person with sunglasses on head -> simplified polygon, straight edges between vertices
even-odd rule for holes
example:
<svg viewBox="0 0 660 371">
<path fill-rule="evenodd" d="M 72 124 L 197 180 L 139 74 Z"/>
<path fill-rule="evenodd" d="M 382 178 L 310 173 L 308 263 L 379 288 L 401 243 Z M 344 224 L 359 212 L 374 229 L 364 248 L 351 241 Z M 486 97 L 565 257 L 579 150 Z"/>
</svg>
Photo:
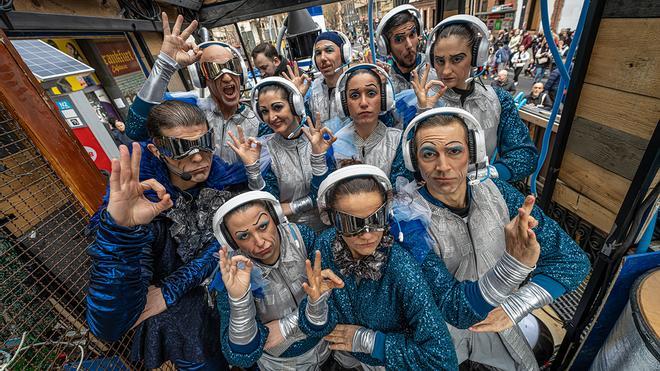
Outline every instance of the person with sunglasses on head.
<svg viewBox="0 0 660 371">
<path fill-rule="evenodd" d="M 589 272 L 589 261 L 586 255 L 562 229 L 537 206 L 533 196 L 524 196 L 506 181 L 490 178 L 488 172 L 478 171 L 487 167 L 486 142 L 475 117 L 461 108 L 433 108 L 421 114 L 412 121 L 404 134 L 405 161 L 409 170 L 417 172 L 424 182 L 421 187 L 416 184 L 400 187 L 394 213 L 398 221 L 394 233 L 404 235 L 404 245 L 420 264 L 438 305 L 443 312 L 455 345 L 459 363 L 468 369 L 532 370 L 539 368 L 529 343 L 518 324 L 534 310 L 543 307 L 565 293 L 575 290 Z M 532 317 L 528 317 L 534 324 L 539 323 Z M 469 166 L 477 168 L 474 175 Z"/>
<path fill-rule="evenodd" d="M 131 104 L 126 122 L 128 136 L 135 140 L 148 140 L 148 133 L 146 129 L 146 119 L 151 108 L 165 99 L 178 99 L 192 102 L 202 109 L 210 125 L 215 131 L 216 148 L 215 153 L 222 159 L 231 164 L 238 162 L 236 155 L 227 144 L 228 133 L 238 134 L 238 126 L 242 127 L 245 135 L 257 137 L 272 133 L 266 125 L 261 125 L 249 106 L 240 102 L 241 89 L 247 82 L 247 69 L 239 51 L 226 43 L 213 41 L 204 42 L 198 46 L 191 42 L 186 41 L 197 27 L 197 21 L 193 21 L 189 26 L 182 31 L 183 18 L 180 14 L 171 30 L 166 13 L 162 12 L 164 38 L 159 55 L 149 76 L 137 95 L 136 100 Z M 176 71 L 195 63 L 201 74 L 200 78 L 212 95 L 207 98 L 201 98 L 194 92 L 166 94 L 166 90 L 170 80 Z"/>
<path fill-rule="evenodd" d="M 329 318 L 336 318 L 336 325 L 329 320 L 326 327 L 333 330 L 324 338 L 329 342 L 335 358 L 342 367 L 370 370 L 381 369 L 426 369 L 430 370 L 457 369 L 456 358 L 446 326 L 418 266 L 410 255 L 387 233 L 392 197 L 392 187 L 385 173 L 376 167 L 362 164 L 347 166 L 332 173 L 321 183 L 318 195 L 318 207 L 325 222 L 334 226 L 316 238 L 314 249 L 320 250 L 321 268 L 333 271 L 344 283 L 343 288 L 334 288 L 328 300 Z M 315 326 L 305 317 L 299 316 L 303 326 Z M 304 313 L 309 304 L 304 302 L 300 306 L 300 313 Z"/>
<path fill-rule="evenodd" d="M 132 361 L 143 361 L 146 368 L 157 368 L 169 360 L 181 370 L 210 370 L 227 369 L 228 365 L 220 353 L 218 318 L 217 312 L 209 302 L 207 290 L 201 285 L 211 275 L 218 260 L 212 255 L 220 249 L 212 233 L 212 220 L 215 210 L 233 195 L 226 189 L 246 180 L 244 167 L 237 165 L 230 165 L 213 154 L 215 147 L 214 130 L 208 126 L 205 115 L 198 107 L 179 101 L 167 101 L 151 109 L 147 121 L 151 141 L 132 144 L 131 154 L 126 146 L 120 146 L 120 159 L 113 159 L 108 192 L 89 226 L 97 236 L 88 251 L 92 261 L 87 302 L 87 322 L 93 335 L 106 341 L 118 341 L 131 329 L 135 329 L 131 351 Z"/>
<path fill-rule="evenodd" d="M 476 17 L 468 15 L 456 15 L 447 18 L 438 24 L 430 34 L 426 53 L 427 67 L 421 74 L 414 71 L 413 86 L 417 99 L 418 109 L 421 111 L 435 107 L 437 102 L 442 106 L 461 108 L 469 112 L 476 117 L 481 129 L 485 134 L 488 156 L 495 159 L 492 175 L 511 182 L 523 179 L 535 171 L 539 153 L 531 140 L 528 128 L 521 120 L 511 94 L 499 88 L 484 85 L 480 78 L 488 56 L 488 44 L 489 32 L 485 24 Z M 434 68 L 437 75 L 437 79 L 428 76 L 430 67 Z"/>
<path fill-rule="evenodd" d="M 404 4 L 391 9 L 382 19 L 378 25 L 375 35 L 377 53 L 381 58 L 391 57 L 387 68 L 392 80 L 396 94 L 404 90 L 411 89 L 412 72 L 416 70 L 422 71 L 426 63 L 423 53 L 418 52 L 422 44 L 424 28 L 424 23 L 419 10 L 412 5 Z M 432 79 L 436 78 L 432 70 Z"/>
<path fill-rule="evenodd" d="M 266 144 L 268 154 L 263 161 L 269 161 L 265 171 L 261 172 L 261 144 L 252 137 L 246 139 L 240 129 L 238 138 L 230 134 L 232 140 L 229 144 L 245 164 L 251 190 L 264 190 L 274 195 L 280 202 L 285 215 L 296 223 L 304 224 L 318 230 L 324 227 L 315 208 L 316 190 L 326 174 L 335 168 L 332 153 L 332 144 L 335 140 L 331 131 L 323 125 L 317 113 L 316 125 L 306 116 L 303 97 L 293 83 L 281 77 L 270 77 L 260 81 L 253 89 L 251 101 L 253 109 L 258 115 L 259 119 L 266 123 L 274 132 Z"/>
<path fill-rule="evenodd" d="M 330 349 L 322 337 L 330 332 L 327 323 L 334 327 L 334 317 L 329 317 L 327 300 L 332 290 L 343 286 L 343 282 L 330 270 L 321 270 L 318 250 L 313 270 L 308 258 L 312 256 L 316 237 L 314 232 L 303 225 L 289 223 L 275 197 L 269 193 L 258 191 L 250 191 L 234 197 L 219 208 L 214 217 L 213 226 L 214 233 L 222 247 L 220 254 L 220 273 L 215 277 L 212 285 L 217 291 L 217 301 L 220 314 L 222 351 L 232 365 L 248 368 L 256 363 L 261 370 L 317 370 L 329 359 Z M 299 321 L 299 317 L 305 317 L 312 326 L 307 326 Z M 304 311 L 299 310 L 303 302 L 309 303 Z"/>
<path fill-rule="evenodd" d="M 388 112 L 394 109 L 394 96 L 392 84 L 387 74 L 381 67 L 371 64 L 360 64 L 351 67 L 339 77 L 334 99 L 341 110 L 341 116 L 349 117 L 349 121 L 336 135 L 338 141 L 335 145 L 334 154 L 338 167 L 342 167 L 342 162 L 347 159 L 354 160 L 378 167 L 390 177 L 390 181 L 394 184 L 397 178 L 401 176 L 407 179 L 412 179 L 412 174 L 405 169 L 401 148 L 401 130 L 396 128 L 388 127 L 379 119 L 380 115 Z"/>
</svg>

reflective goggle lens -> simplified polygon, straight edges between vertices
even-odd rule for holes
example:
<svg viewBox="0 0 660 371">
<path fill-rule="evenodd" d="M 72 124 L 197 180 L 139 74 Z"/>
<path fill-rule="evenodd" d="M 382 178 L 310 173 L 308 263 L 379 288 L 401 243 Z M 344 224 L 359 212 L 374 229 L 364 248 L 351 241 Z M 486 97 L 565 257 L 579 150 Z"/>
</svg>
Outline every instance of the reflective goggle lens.
<svg viewBox="0 0 660 371">
<path fill-rule="evenodd" d="M 199 151 L 212 152 L 215 150 L 214 134 L 212 127 L 204 134 L 200 137 L 194 140 L 190 140 L 163 136 L 154 138 L 154 143 L 162 154 L 167 157 L 178 160 L 199 152 Z"/>
<path fill-rule="evenodd" d="M 243 72 L 241 63 L 240 58 L 236 57 L 224 63 L 208 62 L 204 62 L 200 63 L 202 73 L 205 78 L 212 81 L 215 80 L 225 73 L 229 73 L 237 76 L 241 76 Z"/>
<path fill-rule="evenodd" d="M 384 231 L 387 225 L 387 203 L 384 203 L 380 208 L 366 218 L 361 218 L 348 214 L 337 211 L 333 211 L 333 220 L 335 228 L 343 235 L 347 237 L 353 237 L 369 231 Z"/>
</svg>

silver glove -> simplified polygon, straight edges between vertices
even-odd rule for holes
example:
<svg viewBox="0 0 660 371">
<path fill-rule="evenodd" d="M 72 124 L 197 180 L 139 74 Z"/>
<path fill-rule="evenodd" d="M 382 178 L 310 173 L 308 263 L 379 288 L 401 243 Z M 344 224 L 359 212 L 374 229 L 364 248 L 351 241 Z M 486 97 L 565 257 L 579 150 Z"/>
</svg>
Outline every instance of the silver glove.
<svg viewBox="0 0 660 371">
<path fill-rule="evenodd" d="M 356 331 L 353 337 L 352 346 L 352 352 L 356 352 L 370 354 L 372 353 L 375 345 L 376 335 L 375 331 L 368 329 L 364 327 L 359 327 Z"/>
<path fill-rule="evenodd" d="M 258 160 L 254 163 L 249 165 L 245 165 L 247 178 L 248 180 L 248 185 L 249 189 L 254 191 L 258 190 L 262 190 L 265 186 L 265 182 L 262 176 L 260 169 L 260 161 Z"/>
<path fill-rule="evenodd" d="M 235 299 L 228 295 L 229 299 L 230 309 L 229 338 L 232 343 L 238 345 L 245 345 L 250 343 L 257 334 L 256 309 L 251 291 L 248 289 L 246 294 L 241 299 Z"/>
<path fill-rule="evenodd" d="M 526 278 L 536 267 L 528 267 L 518 261 L 506 251 L 501 259 L 487 272 L 479 279 L 478 284 L 481 292 L 484 298 L 490 305 L 495 306 L 503 302 Z"/>
<path fill-rule="evenodd" d="M 138 93 L 138 97 L 144 101 L 149 103 L 156 104 L 160 103 L 163 99 L 165 93 L 170 80 L 174 73 L 180 68 L 176 61 L 166 54 L 160 53 L 154 64 L 149 76 Z"/>
<path fill-rule="evenodd" d="M 330 291 L 325 291 L 314 303 L 312 300 L 308 300 L 307 305 L 305 309 L 305 316 L 309 322 L 316 326 L 322 326 L 326 324 L 328 317 L 328 305 L 327 301 L 330 295 Z"/>
<path fill-rule="evenodd" d="M 315 176 L 320 176 L 325 174 L 328 170 L 326 159 L 326 152 L 319 154 L 311 154 L 311 158 L 312 174 Z"/>
<path fill-rule="evenodd" d="M 514 323 L 517 323 L 528 314 L 535 309 L 543 307 L 551 303 L 553 299 L 549 292 L 534 282 L 530 282 L 508 297 L 501 305 L 501 306 L 504 311 Z"/>
</svg>

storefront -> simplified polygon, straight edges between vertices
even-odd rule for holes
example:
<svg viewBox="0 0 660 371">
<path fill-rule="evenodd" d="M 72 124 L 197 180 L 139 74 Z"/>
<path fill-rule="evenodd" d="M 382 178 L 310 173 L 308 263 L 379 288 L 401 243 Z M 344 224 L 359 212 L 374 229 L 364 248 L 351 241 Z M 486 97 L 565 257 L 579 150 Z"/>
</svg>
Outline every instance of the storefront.
<svg viewBox="0 0 660 371">
<path fill-rule="evenodd" d="M 514 23 L 516 10 L 513 4 L 507 3 L 507 4 L 495 6 L 489 12 L 475 13 L 487 26 L 489 30 L 494 31 L 505 30 L 510 30 L 514 28 Z"/>
</svg>

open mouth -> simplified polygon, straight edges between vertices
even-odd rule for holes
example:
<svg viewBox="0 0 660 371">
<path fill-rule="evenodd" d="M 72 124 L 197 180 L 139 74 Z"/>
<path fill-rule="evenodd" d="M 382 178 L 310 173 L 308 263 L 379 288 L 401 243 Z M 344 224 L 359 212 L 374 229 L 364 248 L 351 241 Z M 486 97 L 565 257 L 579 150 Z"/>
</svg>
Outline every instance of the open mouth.
<svg viewBox="0 0 660 371">
<path fill-rule="evenodd" d="M 235 95 L 237 93 L 237 89 L 236 85 L 232 84 L 227 84 L 229 85 L 225 85 L 222 90 L 223 94 L 227 96 L 227 97 L 231 97 Z"/>
</svg>

